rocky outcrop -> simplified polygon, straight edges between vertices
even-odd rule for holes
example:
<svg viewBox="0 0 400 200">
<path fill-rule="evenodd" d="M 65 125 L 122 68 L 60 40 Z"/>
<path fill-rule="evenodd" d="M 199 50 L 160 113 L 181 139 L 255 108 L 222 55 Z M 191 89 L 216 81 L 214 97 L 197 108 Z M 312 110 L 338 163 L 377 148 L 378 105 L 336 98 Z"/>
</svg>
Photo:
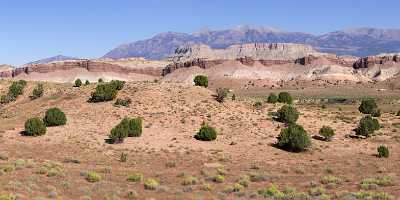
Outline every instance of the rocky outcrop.
<svg viewBox="0 0 400 200">
<path fill-rule="evenodd" d="M 298 58 L 307 56 L 314 53 L 318 53 L 312 47 L 308 45 L 285 43 L 249 43 L 251 44 L 232 45 L 227 48 L 223 49 L 213 49 L 206 45 L 194 45 L 184 46 L 176 49 L 175 53 L 170 59 L 174 62 L 185 62 L 190 61 L 195 59 L 218 60 L 235 60 L 245 58 L 250 58 L 254 60 L 294 60 Z"/>
<path fill-rule="evenodd" d="M 370 56 L 361 58 L 354 63 L 353 66 L 356 69 L 367 68 L 372 67 L 375 65 L 391 65 L 396 63 L 400 63 L 400 54 L 383 54 L 375 56 Z"/>
<path fill-rule="evenodd" d="M 89 72 L 111 72 L 119 74 L 131 74 L 131 73 L 148 75 L 153 76 L 161 76 L 163 67 L 167 64 L 157 63 L 158 61 L 153 65 L 151 63 L 144 63 L 144 60 L 116 60 L 95 60 L 79 59 L 81 60 L 76 60 L 60 61 L 48 63 L 36 64 L 30 64 L 17 68 L 13 68 L 8 70 L 0 71 L 0 78 L 15 77 L 23 74 L 40 73 L 44 74 L 53 72 L 58 71 L 67 71 L 75 69 L 83 69 Z"/>
</svg>

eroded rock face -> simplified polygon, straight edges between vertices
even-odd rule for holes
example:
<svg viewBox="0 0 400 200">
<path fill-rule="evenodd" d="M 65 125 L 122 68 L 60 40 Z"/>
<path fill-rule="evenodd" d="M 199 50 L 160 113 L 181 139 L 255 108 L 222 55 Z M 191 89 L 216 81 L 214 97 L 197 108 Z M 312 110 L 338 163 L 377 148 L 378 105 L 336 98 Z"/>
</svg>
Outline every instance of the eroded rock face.
<svg viewBox="0 0 400 200">
<path fill-rule="evenodd" d="M 232 45 L 227 48 L 223 49 L 213 49 L 206 45 L 192 45 L 181 47 L 176 49 L 175 54 L 170 58 L 174 62 L 186 62 L 195 59 L 220 60 L 234 60 L 248 57 L 254 60 L 294 60 L 298 58 L 307 56 L 314 53 L 318 53 L 312 47 L 308 45 L 285 43 L 249 43 L 251 44 Z"/>
<path fill-rule="evenodd" d="M 398 63 L 400 63 L 400 54 L 380 54 L 382 55 L 370 56 L 361 58 L 354 63 L 353 66 L 355 69 L 366 68 L 373 67 L 371 66 L 378 65 L 392 65 Z"/>
<path fill-rule="evenodd" d="M 0 78 L 10 77 L 10 78 L 25 74 L 38 73 L 42 73 L 42 74 L 55 72 L 56 71 L 68 71 L 76 69 L 81 69 L 86 70 L 89 72 L 110 72 L 118 74 L 132 74 L 130 73 L 149 75 L 158 77 L 162 75 L 162 69 L 168 63 L 159 61 L 155 61 L 155 63 L 141 59 L 137 60 L 103 60 L 91 60 L 82 59 L 78 60 L 73 60 L 53 62 L 49 63 L 31 64 L 26 65 L 22 67 L 16 68 L 9 68 L 0 70 Z"/>
</svg>

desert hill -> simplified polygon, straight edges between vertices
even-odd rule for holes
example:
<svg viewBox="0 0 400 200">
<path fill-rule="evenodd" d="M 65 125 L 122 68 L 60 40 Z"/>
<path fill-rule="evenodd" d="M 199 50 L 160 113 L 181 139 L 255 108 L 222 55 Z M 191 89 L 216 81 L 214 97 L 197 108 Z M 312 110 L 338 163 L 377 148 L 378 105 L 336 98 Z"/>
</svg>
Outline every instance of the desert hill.
<svg viewBox="0 0 400 200">
<path fill-rule="evenodd" d="M 384 126 L 376 136 L 363 140 L 351 139 L 346 136 L 354 129 L 362 116 L 357 110 L 357 105 L 342 105 L 344 110 L 340 110 L 333 104 L 322 110 L 319 105 L 294 103 L 301 114 L 298 123 L 302 125 L 310 135 L 316 134 L 321 126 L 329 124 L 336 132 L 334 140 L 330 142 L 312 140 L 313 146 L 307 153 L 289 153 L 273 146 L 284 124 L 273 120 L 268 113 L 274 112 L 284 104 L 268 104 L 264 102 L 265 98 L 256 99 L 238 94 L 236 100 L 227 99 L 223 104 L 214 99 L 215 92 L 206 88 L 168 83 L 128 82 L 118 94 L 118 98 L 129 98 L 133 101 L 129 107 L 115 107 L 114 101 L 98 103 L 86 102 L 97 85 L 93 84 L 77 88 L 68 83 L 44 83 L 44 96 L 33 101 L 29 97 L 37 82 L 28 82 L 23 94 L 14 102 L 0 106 L 0 168 L 4 169 L 8 166 L 18 166 L 1 173 L 1 182 L 6 185 L 18 183 L 18 187 L 4 187 L 4 191 L 16 194 L 21 198 L 30 197 L 56 196 L 65 199 L 100 199 L 106 196 L 115 199 L 144 199 L 148 198 L 165 199 L 189 199 L 193 196 L 207 198 L 221 197 L 228 199 L 237 197 L 263 199 L 265 198 L 257 192 L 273 183 L 282 190 L 289 186 L 303 193 L 319 199 L 317 194 L 308 192 L 317 185 L 324 188 L 324 196 L 353 197 L 359 189 L 359 183 L 368 178 L 387 176 L 392 179 L 389 186 L 378 186 L 377 190 L 390 199 L 400 195 L 398 162 L 399 148 L 396 141 L 397 132 L 392 131 L 400 121 L 390 110 L 385 110 L 379 119 Z M 31 117 L 43 117 L 45 111 L 52 107 L 57 107 L 64 111 L 68 119 L 66 126 L 48 127 L 46 135 L 37 137 L 21 136 L 25 120 Z M 144 117 L 143 136 L 136 138 L 128 138 L 121 144 L 110 144 L 106 143 L 110 130 L 125 117 Z M 195 140 L 193 137 L 204 120 L 218 129 L 218 137 L 215 141 L 207 142 Z M 242 176 L 251 176 L 247 187 L 231 193 L 228 187 L 236 183 Z M 388 145 L 391 154 L 389 158 L 378 158 L 374 155 L 377 146 L 383 144 Z M 160 182 L 156 190 L 144 189 L 143 181 L 152 178 Z M 88 172 L 95 172 L 103 178 L 97 182 L 86 181 L 84 174 Z M 127 180 L 129 176 L 137 173 L 143 174 L 144 179 L 135 183 Z M 11 82 L 3 79 L 0 83 L 0 93 L 4 94 Z M 340 182 L 330 186 L 324 180 L 332 177 L 340 178 Z M 358 85 L 355 89 L 369 93 L 376 90 L 366 86 Z M 194 176 L 197 180 L 193 185 L 184 183 L 188 176 Z M 341 86 L 333 86 L 323 91 L 340 91 Z M 225 177 L 222 182 L 213 181 L 216 174 Z M 128 155 L 127 161 L 121 161 L 122 152 Z M 253 106 L 256 101 L 262 101 L 261 108 Z M 393 111 L 394 105 L 387 101 L 389 108 Z M 264 95 L 272 91 L 277 92 L 279 90 L 265 90 Z M 304 97 L 307 93 L 298 94 Z M 212 191 L 204 190 L 210 187 Z"/>
</svg>

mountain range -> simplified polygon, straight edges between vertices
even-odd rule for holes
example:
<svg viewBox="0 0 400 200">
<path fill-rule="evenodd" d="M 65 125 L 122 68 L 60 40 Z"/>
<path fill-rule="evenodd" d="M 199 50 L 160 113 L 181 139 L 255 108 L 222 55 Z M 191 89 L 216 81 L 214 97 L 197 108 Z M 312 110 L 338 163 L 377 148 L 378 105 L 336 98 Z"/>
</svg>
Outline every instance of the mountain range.
<svg viewBox="0 0 400 200">
<path fill-rule="evenodd" d="M 234 44 L 251 43 L 290 43 L 309 44 L 319 51 L 329 53 L 333 53 L 339 55 L 365 56 L 386 53 L 400 52 L 400 29 L 357 28 L 336 31 L 320 35 L 298 32 L 288 32 L 275 29 L 262 27 L 258 28 L 246 26 L 240 26 L 232 29 L 220 30 L 211 30 L 207 29 L 191 34 L 186 33 L 170 32 L 160 33 L 149 39 L 142 40 L 127 44 L 123 44 L 107 53 L 103 58 L 111 58 L 115 59 L 133 57 L 143 57 L 149 59 L 162 59 L 168 57 L 174 53 L 175 49 L 183 45 L 194 44 L 204 44 L 214 48 L 225 48 Z"/>
</svg>

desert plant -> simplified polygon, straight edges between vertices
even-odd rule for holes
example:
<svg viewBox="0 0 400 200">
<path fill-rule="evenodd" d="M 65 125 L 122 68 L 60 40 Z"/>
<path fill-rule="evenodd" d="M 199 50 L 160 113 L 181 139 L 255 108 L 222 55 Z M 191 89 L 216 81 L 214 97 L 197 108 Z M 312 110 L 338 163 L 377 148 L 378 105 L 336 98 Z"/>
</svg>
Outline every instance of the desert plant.
<svg viewBox="0 0 400 200">
<path fill-rule="evenodd" d="M 278 138 L 277 146 L 284 149 L 291 151 L 298 152 L 303 151 L 310 147 L 311 146 L 311 142 L 309 136 L 302 126 L 295 124 L 290 124 L 288 127 L 282 130 Z"/>
<path fill-rule="evenodd" d="M 149 179 L 145 180 L 144 184 L 144 188 L 147 190 L 156 190 L 159 185 L 159 182 L 157 180 L 153 179 Z"/>
<path fill-rule="evenodd" d="M 103 83 L 105 81 L 101 78 L 99 78 L 98 81 L 98 83 Z"/>
<path fill-rule="evenodd" d="M 297 122 L 299 115 L 299 111 L 298 113 L 297 109 L 290 105 L 283 105 L 277 112 L 277 120 L 284 123 L 289 124 L 293 124 Z"/>
<path fill-rule="evenodd" d="M 116 102 L 113 104 L 116 106 L 120 106 L 129 107 L 129 106 L 131 103 L 131 99 L 128 98 L 126 99 L 117 98 Z"/>
<path fill-rule="evenodd" d="M 385 158 L 389 157 L 389 151 L 388 147 L 387 147 L 383 145 L 382 145 L 377 148 L 378 156 L 381 157 L 385 157 Z"/>
<path fill-rule="evenodd" d="M 132 182 L 139 182 L 143 180 L 143 174 L 139 173 L 135 173 L 130 175 L 129 175 L 127 179 L 127 181 Z"/>
<path fill-rule="evenodd" d="M 56 108 L 51 108 L 46 111 L 45 116 L 43 119 L 44 122 L 47 127 L 54 126 L 56 126 L 65 125 L 67 121 L 66 115 L 58 108 L 54 107 Z"/>
<path fill-rule="evenodd" d="M 217 137 L 217 132 L 214 128 L 210 126 L 206 123 L 203 123 L 199 131 L 195 136 L 195 137 L 197 140 L 206 141 L 211 141 L 216 139 Z"/>
<path fill-rule="evenodd" d="M 282 103 L 291 104 L 293 103 L 293 99 L 291 95 L 287 92 L 280 92 L 278 96 L 278 102 Z"/>
<path fill-rule="evenodd" d="M 14 81 L 11 85 L 8 90 L 8 92 L 5 98 L 3 99 L 10 101 L 8 102 L 15 101 L 18 96 L 22 94 L 23 94 L 23 90 L 25 87 L 27 83 L 26 81 L 22 80 L 18 81 Z M 6 103 L 8 103 L 7 101 Z"/>
<path fill-rule="evenodd" d="M 139 117 L 138 118 L 134 118 L 128 119 L 129 120 L 123 123 L 127 123 L 128 131 L 128 137 L 140 137 L 142 133 L 142 129 L 143 119 Z"/>
<path fill-rule="evenodd" d="M 396 114 L 396 116 L 400 116 L 400 109 Z"/>
<path fill-rule="evenodd" d="M 114 85 L 108 84 L 100 84 L 99 86 L 98 84 L 95 90 L 91 95 L 90 102 L 99 102 L 110 101 L 116 98 L 117 94 L 117 90 Z"/>
<path fill-rule="evenodd" d="M 127 162 L 128 158 L 128 154 L 124 152 L 122 152 L 120 156 L 120 162 Z"/>
<path fill-rule="evenodd" d="M 91 172 L 87 172 L 86 175 L 86 177 L 85 177 L 88 182 L 96 182 L 101 181 L 102 177 L 97 173 L 92 171 Z"/>
<path fill-rule="evenodd" d="M 201 86 L 207 88 L 208 86 L 208 77 L 203 75 L 197 75 L 194 79 L 195 86 Z"/>
<path fill-rule="evenodd" d="M 88 85 L 90 85 L 90 81 L 88 80 L 86 80 L 85 83 L 86 87 Z"/>
<path fill-rule="evenodd" d="M 81 79 L 76 79 L 74 85 L 74 87 L 81 87 L 82 85 L 82 83 Z"/>
<path fill-rule="evenodd" d="M 109 137 L 111 143 L 122 143 L 125 138 L 128 137 L 128 126 L 125 124 L 128 123 L 123 121 L 127 119 L 125 119 L 122 121 L 111 130 Z"/>
<path fill-rule="evenodd" d="M 335 134 L 333 129 L 331 127 L 327 126 L 323 126 L 319 131 L 319 134 L 324 137 L 326 141 L 330 141 Z"/>
<path fill-rule="evenodd" d="M 228 93 L 229 90 L 225 88 L 218 88 L 216 91 L 217 95 L 216 93 L 216 100 L 221 103 L 223 103 L 224 102 L 226 97 L 227 97 Z"/>
<path fill-rule="evenodd" d="M 375 117 L 379 117 L 381 115 L 380 110 L 379 110 L 377 105 L 374 99 L 364 99 L 366 100 L 362 100 L 361 105 L 359 107 L 359 111 L 364 114 L 370 114 Z"/>
<path fill-rule="evenodd" d="M 39 84 L 33 89 L 31 99 L 36 99 L 42 97 L 44 92 L 43 85 L 44 84 Z"/>
<path fill-rule="evenodd" d="M 112 80 L 109 84 L 114 88 L 117 90 L 122 90 L 125 84 L 125 81 L 116 80 Z"/>
<path fill-rule="evenodd" d="M 259 101 L 256 102 L 252 105 L 258 110 L 262 108 L 262 103 Z"/>
<path fill-rule="evenodd" d="M 372 118 L 371 116 L 367 115 L 368 116 L 364 116 L 360 121 L 358 126 L 355 131 L 357 135 L 360 135 L 368 137 L 374 133 L 374 131 L 378 130 L 380 129 L 380 125 L 377 119 Z"/>
<path fill-rule="evenodd" d="M 270 93 L 267 99 L 267 102 L 270 103 L 277 103 L 278 101 L 278 96 L 274 93 Z"/>
<path fill-rule="evenodd" d="M 30 136 L 37 136 L 44 135 L 46 132 L 46 127 L 44 123 L 41 119 L 37 118 L 29 118 L 25 123 L 25 129 L 24 134 Z"/>
</svg>

